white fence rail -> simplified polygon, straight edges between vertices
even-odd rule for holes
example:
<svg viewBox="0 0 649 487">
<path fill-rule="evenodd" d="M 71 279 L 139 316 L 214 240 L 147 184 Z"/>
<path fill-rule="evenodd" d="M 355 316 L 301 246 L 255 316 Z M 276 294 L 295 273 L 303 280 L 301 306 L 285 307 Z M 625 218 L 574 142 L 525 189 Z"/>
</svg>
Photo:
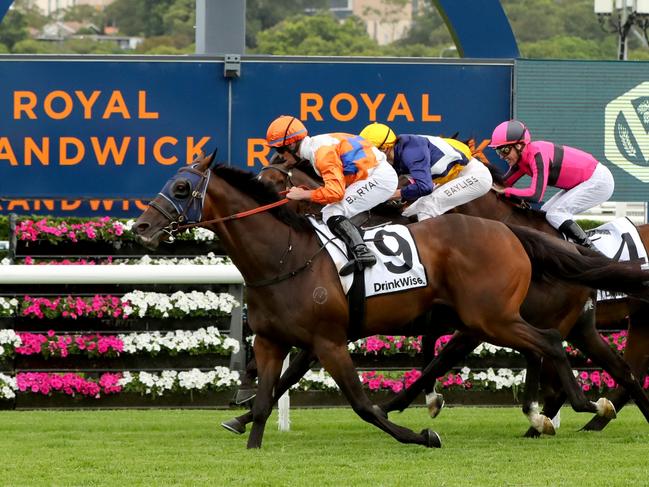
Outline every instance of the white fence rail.
<svg viewBox="0 0 649 487">
<path fill-rule="evenodd" d="M 98 265 L 94 266 L 86 265 L 8 265 L 0 267 L 0 284 L 147 284 L 243 284 L 243 278 L 234 265 L 220 265 L 216 266 L 202 265 Z"/>
</svg>

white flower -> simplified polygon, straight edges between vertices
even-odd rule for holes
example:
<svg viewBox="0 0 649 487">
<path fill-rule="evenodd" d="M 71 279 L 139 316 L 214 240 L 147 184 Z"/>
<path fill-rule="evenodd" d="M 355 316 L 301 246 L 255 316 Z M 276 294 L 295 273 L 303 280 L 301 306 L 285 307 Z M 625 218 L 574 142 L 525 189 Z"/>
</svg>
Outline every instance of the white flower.
<svg viewBox="0 0 649 487">
<path fill-rule="evenodd" d="M 8 376 L 4 374 L 0 373 L 0 399 L 11 399 L 15 398 L 15 393 L 18 389 L 16 381 L 14 377 Z"/>
</svg>

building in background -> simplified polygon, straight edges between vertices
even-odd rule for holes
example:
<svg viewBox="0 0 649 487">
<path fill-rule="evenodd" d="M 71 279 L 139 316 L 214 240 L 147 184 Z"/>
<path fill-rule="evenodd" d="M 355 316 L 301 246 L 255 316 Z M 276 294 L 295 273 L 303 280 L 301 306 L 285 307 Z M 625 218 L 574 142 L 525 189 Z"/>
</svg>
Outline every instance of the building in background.
<svg viewBox="0 0 649 487">
<path fill-rule="evenodd" d="M 355 15 L 364 21 L 369 35 L 380 45 L 389 44 L 404 37 L 412 25 L 414 16 L 418 13 L 421 0 L 330 0 L 330 11 L 335 14 L 337 18 L 342 19 Z"/>
<path fill-rule="evenodd" d="M 31 4 L 37 6 L 45 16 L 49 16 L 58 10 L 72 7 L 78 5 L 87 5 L 94 6 L 100 10 L 115 0 L 31 0 Z"/>
</svg>

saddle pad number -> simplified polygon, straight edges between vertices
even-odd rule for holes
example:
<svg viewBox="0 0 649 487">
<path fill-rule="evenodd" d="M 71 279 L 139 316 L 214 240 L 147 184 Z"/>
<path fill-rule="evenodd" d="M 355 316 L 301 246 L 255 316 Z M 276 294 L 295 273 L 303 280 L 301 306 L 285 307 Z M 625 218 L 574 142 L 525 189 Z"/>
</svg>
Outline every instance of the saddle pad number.
<svg viewBox="0 0 649 487">
<path fill-rule="evenodd" d="M 383 255 L 390 257 L 395 257 L 400 256 L 403 262 L 400 266 L 386 260 L 384 263 L 387 270 L 394 274 L 403 274 L 409 272 L 413 267 L 413 256 L 411 248 L 406 239 L 405 239 L 396 232 L 384 230 L 380 230 L 376 233 L 374 242 L 377 250 Z M 398 246 L 396 250 L 393 250 L 386 245 L 385 240 L 386 237 L 391 237 L 397 242 Z"/>
</svg>

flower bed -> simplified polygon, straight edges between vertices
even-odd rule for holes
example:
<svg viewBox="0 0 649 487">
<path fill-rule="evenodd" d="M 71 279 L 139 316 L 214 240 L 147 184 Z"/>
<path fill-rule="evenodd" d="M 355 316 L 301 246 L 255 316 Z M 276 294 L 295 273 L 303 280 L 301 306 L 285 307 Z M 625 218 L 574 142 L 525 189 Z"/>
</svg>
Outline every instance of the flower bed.
<svg viewBox="0 0 649 487">
<path fill-rule="evenodd" d="M 53 357 L 67 357 L 71 355 L 85 355 L 91 357 L 117 357 L 123 354 L 131 354 L 146 353 L 154 356 L 162 351 L 172 355 L 184 352 L 192 354 L 211 354 L 228 355 L 238 352 L 240 347 L 237 340 L 223 336 L 215 326 L 195 330 L 177 330 L 164 333 L 159 331 L 110 335 L 101 333 L 83 334 L 57 334 L 53 329 L 45 333 L 13 332 L 13 330 L 0 330 L 0 345 L 8 345 L 7 350 L 2 349 L 5 356 L 20 355 L 41 355 L 46 358 Z"/>
<path fill-rule="evenodd" d="M 229 390 L 240 384 L 238 372 L 232 371 L 226 367 L 216 367 L 211 370 L 205 371 L 194 369 L 187 371 L 166 370 L 158 373 L 152 373 L 144 371 L 134 372 L 103 373 L 96 377 L 90 377 L 83 373 L 19 372 L 13 377 L 0 374 L 0 399 L 13 399 L 17 394 L 35 394 L 47 396 L 54 394 L 61 394 L 73 397 L 86 397 L 98 399 L 105 395 L 131 392 L 151 396 L 161 396 L 169 393 L 193 391 L 197 392 Z"/>
<path fill-rule="evenodd" d="M 25 242 L 48 242 L 53 244 L 70 243 L 77 243 L 83 241 L 100 241 L 109 242 L 129 240 L 134 240 L 135 236 L 131 230 L 134 220 L 121 220 L 108 217 L 103 217 L 92 219 L 74 218 L 70 219 L 56 218 L 44 218 L 37 220 L 20 217 L 16 225 L 15 234 L 18 241 Z M 214 232 L 201 228 L 195 228 L 176 236 L 180 239 L 204 241 L 214 239 Z"/>
<path fill-rule="evenodd" d="M 232 295 L 225 293 L 191 291 L 187 293 L 179 291 L 170 295 L 152 292 L 133 291 L 124 295 L 120 298 L 110 295 L 96 295 L 92 297 L 65 296 L 53 298 L 26 296 L 19 298 L 10 298 L 0 297 L 0 317 L 25 317 L 37 319 L 77 318 L 110 318 L 127 319 L 131 317 L 174 318 L 218 316 L 229 315 L 234 307 L 239 305 Z"/>
</svg>

